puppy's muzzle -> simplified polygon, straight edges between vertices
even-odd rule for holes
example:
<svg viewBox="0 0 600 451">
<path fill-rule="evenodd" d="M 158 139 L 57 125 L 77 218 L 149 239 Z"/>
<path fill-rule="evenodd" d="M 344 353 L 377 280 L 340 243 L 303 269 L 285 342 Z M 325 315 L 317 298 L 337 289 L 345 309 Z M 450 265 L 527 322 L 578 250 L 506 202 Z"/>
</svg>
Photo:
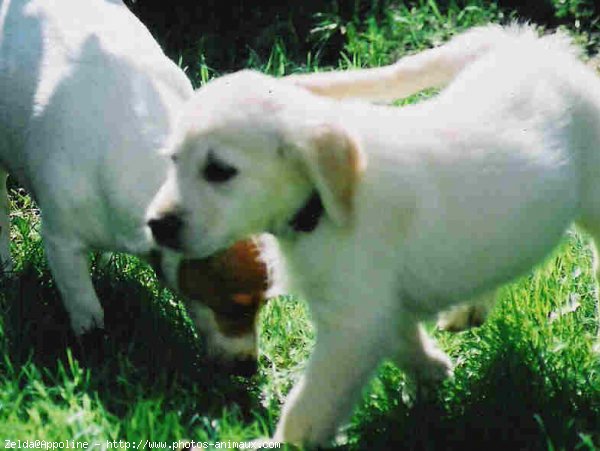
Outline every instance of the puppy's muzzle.
<svg viewBox="0 0 600 451">
<path fill-rule="evenodd" d="M 147 223 L 152 233 L 153 237 L 159 245 L 167 247 L 176 250 L 181 250 L 182 247 L 181 242 L 181 231 L 183 226 L 183 222 L 179 216 L 179 215 L 170 213 L 158 218 L 151 218 Z"/>
</svg>

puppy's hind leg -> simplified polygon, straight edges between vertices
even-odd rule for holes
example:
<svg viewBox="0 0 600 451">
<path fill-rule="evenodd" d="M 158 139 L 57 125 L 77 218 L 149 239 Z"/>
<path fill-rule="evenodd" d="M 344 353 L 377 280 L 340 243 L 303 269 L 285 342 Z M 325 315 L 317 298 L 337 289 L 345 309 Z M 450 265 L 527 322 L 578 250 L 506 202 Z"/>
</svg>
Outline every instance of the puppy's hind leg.
<svg viewBox="0 0 600 451">
<path fill-rule="evenodd" d="M 398 335 L 398 348 L 395 357 L 395 361 L 401 369 L 405 371 L 410 378 L 416 383 L 418 387 L 423 386 L 427 387 L 439 383 L 451 375 L 453 366 L 449 357 L 440 349 L 432 338 L 428 335 L 423 326 L 415 322 L 404 322 L 403 326 Z"/>
<path fill-rule="evenodd" d="M 49 233 L 43 233 L 47 259 L 61 295 L 64 305 L 69 315 L 72 328 L 76 335 L 80 335 L 96 327 L 102 328 L 104 324 L 104 312 L 95 292 L 89 272 L 87 252 L 85 248 L 73 240 L 63 237 L 57 237 Z"/>
<path fill-rule="evenodd" d="M 10 221 L 9 216 L 10 208 L 6 183 L 7 181 L 7 172 L 0 168 L 0 263 L 3 270 L 9 273 L 13 268 L 13 264 L 10 253 Z"/>
</svg>

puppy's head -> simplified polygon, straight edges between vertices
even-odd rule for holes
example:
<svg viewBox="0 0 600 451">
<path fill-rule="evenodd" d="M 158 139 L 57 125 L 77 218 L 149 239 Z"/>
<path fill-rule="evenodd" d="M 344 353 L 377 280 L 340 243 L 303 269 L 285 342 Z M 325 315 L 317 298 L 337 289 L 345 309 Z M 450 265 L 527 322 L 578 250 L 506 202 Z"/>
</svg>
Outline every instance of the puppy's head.
<svg viewBox="0 0 600 451">
<path fill-rule="evenodd" d="M 205 259 L 186 259 L 177 254 L 166 251 L 152 255 L 150 261 L 167 283 L 183 295 L 189 313 L 197 329 L 205 341 L 209 356 L 217 363 L 236 373 L 247 375 L 253 374 L 257 367 L 257 335 L 256 324 L 259 312 L 267 297 L 267 290 L 274 288 L 264 255 L 270 255 L 271 249 L 265 250 L 267 243 L 267 237 L 261 237 L 238 242 L 228 249 Z"/>
<path fill-rule="evenodd" d="M 168 153 L 173 163 L 167 180 L 151 204 L 148 217 L 153 236 L 160 244 L 178 249 L 191 256 L 205 257 L 245 237 L 262 232 L 272 232 L 276 235 L 310 232 L 319 226 L 319 221 L 329 221 L 340 227 L 349 226 L 353 215 L 353 197 L 357 181 L 365 165 L 365 159 L 354 138 L 337 123 L 330 103 L 282 81 L 249 71 L 242 71 L 207 84 L 197 92 L 188 106 Z M 304 214 L 309 216 L 318 214 L 308 230 L 295 230 L 296 220 Z"/>
</svg>

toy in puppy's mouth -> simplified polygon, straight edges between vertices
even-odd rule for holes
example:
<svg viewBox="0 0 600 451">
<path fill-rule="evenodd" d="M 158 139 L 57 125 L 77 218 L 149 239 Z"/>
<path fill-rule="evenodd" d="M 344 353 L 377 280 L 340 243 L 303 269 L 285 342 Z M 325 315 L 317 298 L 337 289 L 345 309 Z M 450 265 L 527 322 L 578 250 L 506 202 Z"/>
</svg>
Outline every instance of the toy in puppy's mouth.
<svg viewBox="0 0 600 451">
<path fill-rule="evenodd" d="M 236 243 L 228 249 L 205 259 L 181 259 L 175 280 L 169 281 L 184 297 L 188 311 L 196 327 L 206 341 L 209 356 L 235 374 L 250 376 L 256 372 L 258 351 L 257 321 L 261 306 L 265 303 L 269 286 L 268 267 L 261 257 L 260 241 L 256 239 L 248 239 Z"/>
</svg>

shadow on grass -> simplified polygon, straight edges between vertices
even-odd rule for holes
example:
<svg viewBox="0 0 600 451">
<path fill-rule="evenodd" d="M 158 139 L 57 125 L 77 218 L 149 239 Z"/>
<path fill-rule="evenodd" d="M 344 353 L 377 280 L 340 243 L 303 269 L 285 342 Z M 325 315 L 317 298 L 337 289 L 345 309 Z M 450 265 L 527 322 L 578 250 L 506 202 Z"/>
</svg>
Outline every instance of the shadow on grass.
<svg viewBox="0 0 600 451">
<path fill-rule="evenodd" d="M 467 445 L 472 449 L 539 450 L 600 450 L 600 386 L 597 376 L 592 383 L 584 373 L 577 373 L 576 367 L 569 369 L 562 368 L 558 360 L 531 344 L 525 335 L 507 338 L 501 321 L 493 332 L 499 340 L 497 349 L 480 349 L 477 362 L 467 360 L 456 368 L 454 380 L 446 382 L 433 399 L 416 401 L 411 407 L 401 402 L 397 384 L 392 384 L 384 371 L 381 376 L 387 397 L 397 401 L 388 411 L 366 408 L 359 425 L 352 427 L 351 434 L 360 437 L 359 441 L 348 449 L 386 450 L 391 449 L 414 450 L 464 450 Z"/>
<path fill-rule="evenodd" d="M 167 290 L 158 285 L 151 271 L 132 257 L 115 256 L 108 265 L 101 266 L 96 259 L 91 263 L 94 285 L 105 310 L 105 329 L 88 334 L 82 339 L 77 339 L 70 330 L 68 317 L 45 262 L 35 257 L 11 277 L 0 279 L 0 307 L 4 322 L 4 336 L 0 335 L 0 347 L 10 360 L 13 368 L 19 368 L 27 363 L 32 363 L 41 370 L 45 380 L 51 384 L 61 380 L 62 368 L 69 368 L 73 357 L 89 374 L 88 392 L 97 394 L 107 411 L 119 417 L 127 415 L 129 407 L 143 399 L 164 399 L 164 409 L 172 408 L 193 419 L 199 416 L 222 415 L 224 407 L 230 406 L 243 417 L 251 418 L 251 411 L 259 409 L 252 394 L 256 381 L 246 380 L 226 374 L 207 361 L 200 342 L 180 303 L 175 301 Z"/>
</svg>

